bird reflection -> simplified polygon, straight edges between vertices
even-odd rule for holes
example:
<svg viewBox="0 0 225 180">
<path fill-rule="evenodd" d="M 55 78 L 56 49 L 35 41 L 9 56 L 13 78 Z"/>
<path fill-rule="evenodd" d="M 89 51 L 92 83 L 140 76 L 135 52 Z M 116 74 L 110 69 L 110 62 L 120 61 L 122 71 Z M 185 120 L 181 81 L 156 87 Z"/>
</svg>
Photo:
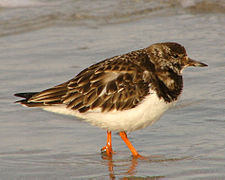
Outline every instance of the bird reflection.
<svg viewBox="0 0 225 180">
<path fill-rule="evenodd" d="M 110 157 L 106 155 L 102 155 L 102 159 L 107 161 L 109 174 L 110 179 L 112 179 L 112 180 L 116 178 L 114 171 L 114 167 L 117 167 L 121 165 L 118 165 L 118 162 L 119 161 L 115 161 L 113 160 L 111 155 L 111 157 Z M 136 172 L 136 168 L 138 165 L 138 159 L 134 157 L 132 157 L 132 159 L 127 161 L 129 164 L 130 162 L 130 164 L 127 169 L 124 173 L 125 175 L 129 175 L 133 176 Z M 119 162 L 123 162 L 123 160 L 120 160 Z"/>
<path fill-rule="evenodd" d="M 122 180 L 143 180 L 141 179 L 154 180 L 152 179 L 157 180 L 162 178 L 165 176 L 154 176 L 140 177 L 135 176 L 136 172 L 137 172 L 136 169 L 138 166 L 138 159 L 134 157 L 131 157 L 131 159 L 121 160 L 113 160 L 112 155 L 111 157 L 106 155 L 102 154 L 102 159 L 107 162 L 108 167 L 109 177 L 112 180 L 118 179 L 116 177 L 116 175 L 122 176 L 121 175 L 121 172 L 118 173 L 114 168 L 117 168 L 122 167 L 124 170 L 124 167 L 126 167 L 125 171 L 122 174 L 124 174 L 124 177 L 120 178 Z M 151 160 L 149 159 L 150 161 L 148 162 L 151 162 Z M 127 164 L 128 162 L 130 164 Z M 125 162 L 126 164 L 124 164 Z"/>
<path fill-rule="evenodd" d="M 102 155 L 102 159 L 109 161 L 108 162 L 108 167 L 109 175 L 110 179 L 114 180 L 115 179 L 114 170 L 114 163 L 112 159 L 112 155 L 111 157 L 109 156 Z"/>
</svg>

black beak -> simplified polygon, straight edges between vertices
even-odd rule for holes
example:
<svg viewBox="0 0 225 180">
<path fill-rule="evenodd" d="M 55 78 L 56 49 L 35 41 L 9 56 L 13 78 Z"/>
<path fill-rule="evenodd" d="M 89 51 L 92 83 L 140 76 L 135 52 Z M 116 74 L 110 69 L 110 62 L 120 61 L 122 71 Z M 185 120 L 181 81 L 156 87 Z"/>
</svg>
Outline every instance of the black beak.
<svg viewBox="0 0 225 180">
<path fill-rule="evenodd" d="M 194 60 L 190 58 L 188 58 L 188 62 L 187 65 L 190 66 L 202 67 L 209 66 L 207 64 Z"/>
</svg>

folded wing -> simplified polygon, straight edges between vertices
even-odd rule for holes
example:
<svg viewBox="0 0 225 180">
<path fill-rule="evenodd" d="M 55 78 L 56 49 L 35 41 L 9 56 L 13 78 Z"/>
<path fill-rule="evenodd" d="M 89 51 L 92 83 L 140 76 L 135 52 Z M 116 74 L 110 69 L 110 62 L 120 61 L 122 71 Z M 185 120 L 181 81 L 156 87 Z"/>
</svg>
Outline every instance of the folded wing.
<svg viewBox="0 0 225 180">
<path fill-rule="evenodd" d="M 35 94 L 23 96 L 25 100 L 18 101 L 27 106 L 38 107 L 42 106 L 65 105 L 68 109 L 77 110 L 81 113 L 97 109 L 103 112 L 118 110 L 125 110 L 130 109 L 138 105 L 149 93 L 149 88 L 152 73 L 147 66 L 139 66 L 140 63 L 149 62 L 147 56 L 136 52 L 136 56 L 128 54 L 107 59 L 84 70 L 74 78 L 62 84 Z"/>
</svg>

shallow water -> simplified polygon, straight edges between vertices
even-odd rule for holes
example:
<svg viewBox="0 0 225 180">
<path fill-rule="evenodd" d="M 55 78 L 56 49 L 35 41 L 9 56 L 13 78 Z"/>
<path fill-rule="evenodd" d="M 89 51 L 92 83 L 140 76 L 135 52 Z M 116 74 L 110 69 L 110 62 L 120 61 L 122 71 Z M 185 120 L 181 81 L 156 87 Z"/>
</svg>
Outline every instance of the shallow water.
<svg viewBox="0 0 225 180">
<path fill-rule="evenodd" d="M 0 179 L 161 179 L 225 179 L 225 72 L 225 7 L 225 1 L 182 1 L 168 0 L 158 2 L 154 1 L 101 1 L 97 0 L 91 1 L 36 1 L 8 1 L 0 0 L 0 80 L 1 84 L 0 93 L 1 102 L 0 107 Z M 17 99 L 12 95 L 17 92 L 34 91 L 39 91 L 63 82 L 75 76 L 78 72 L 92 64 L 109 57 L 145 47 L 153 43 L 163 41 L 175 41 L 183 44 L 186 48 L 190 57 L 209 64 L 208 68 L 189 68 L 184 71 L 184 91 L 179 103 L 151 127 L 128 134 L 136 149 L 143 155 L 150 157 L 149 160 L 137 160 L 132 158 L 129 151 L 117 134 L 113 133 L 113 148 L 117 153 L 110 159 L 100 155 L 100 148 L 105 145 L 106 135 L 105 131 L 92 126 L 73 117 L 62 116 L 36 109 L 29 109 L 13 103 Z"/>
</svg>

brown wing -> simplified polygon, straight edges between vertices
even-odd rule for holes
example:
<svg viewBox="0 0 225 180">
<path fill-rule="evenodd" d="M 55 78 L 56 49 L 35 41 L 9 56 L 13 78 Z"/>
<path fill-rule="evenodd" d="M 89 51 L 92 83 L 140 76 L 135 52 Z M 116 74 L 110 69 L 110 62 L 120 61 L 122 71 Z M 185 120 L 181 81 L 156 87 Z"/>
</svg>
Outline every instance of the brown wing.
<svg viewBox="0 0 225 180">
<path fill-rule="evenodd" d="M 36 93 L 32 96 L 31 97 L 26 99 L 26 104 L 24 105 L 31 106 L 38 106 L 53 105 L 62 104 L 62 97 L 66 95 L 67 91 L 67 88 L 68 82 L 64 82 L 66 83 L 61 84 L 49 89 L 47 89 L 38 93 Z"/>
<path fill-rule="evenodd" d="M 68 83 L 68 90 L 67 94 L 63 98 L 63 103 L 67 105 L 67 107 L 81 112 L 85 112 L 92 109 L 99 108 L 103 111 L 119 110 L 123 110 L 130 109 L 134 107 L 140 103 L 149 92 L 150 73 L 145 66 L 140 66 L 140 62 L 149 61 L 147 56 L 136 52 L 132 52 L 125 55 L 115 57 L 104 61 L 84 70 Z"/>
<path fill-rule="evenodd" d="M 149 61 L 148 56 L 142 53 L 142 51 L 136 51 L 120 56 L 116 56 L 91 66 L 80 73 L 74 78 L 64 83 L 36 94 L 27 100 L 27 103 L 40 105 L 38 106 L 65 104 L 67 108 L 84 112 L 98 108 L 102 111 L 121 110 L 131 109 L 140 103 L 149 92 L 149 85 L 152 73 L 149 70 L 150 67 L 148 63 Z"/>
</svg>

